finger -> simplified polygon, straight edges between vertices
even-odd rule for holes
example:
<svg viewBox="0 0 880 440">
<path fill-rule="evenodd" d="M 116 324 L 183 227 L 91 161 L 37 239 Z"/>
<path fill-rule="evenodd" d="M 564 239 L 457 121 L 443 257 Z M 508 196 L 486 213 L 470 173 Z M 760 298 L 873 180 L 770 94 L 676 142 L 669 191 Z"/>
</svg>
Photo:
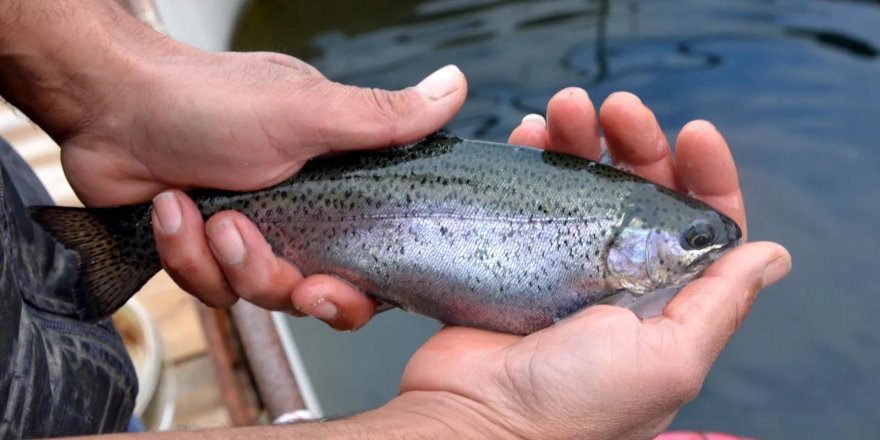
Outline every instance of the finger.
<svg viewBox="0 0 880 440">
<path fill-rule="evenodd" d="M 635 95 L 625 92 L 616 92 L 609 96 L 600 108 L 600 121 L 615 164 L 642 177 L 669 188 L 676 188 L 676 180 L 673 159 L 668 142 L 653 113 Z"/>
<path fill-rule="evenodd" d="M 712 124 L 706 121 L 699 120 L 690 122 L 683 127 L 676 142 L 675 164 L 680 185 L 683 191 L 694 195 L 730 217 L 739 224 L 745 237 L 746 231 L 746 219 L 743 201 L 735 164 L 729 148 L 723 137 Z"/>
<path fill-rule="evenodd" d="M 434 72 L 415 86 L 397 91 L 355 87 L 332 82 L 319 78 L 309 79 L 308 86 L 292 97 L 295 108 L 303 106 L 302 102 L 313 103 L 307 112 L 291 112 L 289 117 L 295 119 L 293 126 L 307 128 L 296 135 L 304 138 L 300 145 L 316 145 L 318 149 L 305 152 L 309 157 L 329 152 L 404 144 L 426 136 L 442 128 L 460 108 L 466 98 L 467 88 L 465 77 L 455 65 L 449 65 Z"/>
<path fill-rule="evenodd" d="M 333 276 L 320 274 L 310 276 L 297 285 L 291 294 L 291 301 L 298 310 L 323 320 L 337 330 L 352 330 L 360 328 L 367 323 L 375 313 L 378 304 L 349 283 Z"/>
<path fill-rule="evenodd" d="M 201 215 L 192 200 L 180 191 L 172 190 L 161 193 L 154 198 L 153 203 L 152 223 L 156 245 L 163 267 L 180 287 L 198 298 L 207 305 L 215 307 L 228 307 L 235 303 L 238 297 L 231 289 L 210 250 L 204 232 L 204 223 Z"/>
<path fill-rule="evenodd" d="M 600 145 L 598 125 L 595 109 L 586 91 L 580 88 L 571 87 L 556 93 L 548 103 L 547 120 L 549 135 L 549 149 L 598 161 L 600 154 Z"/>
<path fill-rule="evenodd" d="M 541 115 L 535 114 L 529 114 L 523 118 L 520 125 L 514 129 L 509 138 L 508 143 L 516 145 L 521 145 L 544 149 L 548 148 L 549 144 L 549 134 L 547 128 L 545 119 Z"/>
<path fill-rule="evenodd" d="M 662 319 L 654 321 L 667 325 L 675 325 L 678 334 L 696 349 L 697 359 L 704 362 L 704 368 L 708 367 L 746 317 L 759 290 L 776 282 L 788 274 L 791 269 L 791 258 L 786 249 L 777 244 L 768 242 L 759 242 L 742 245 L 725 255 L 706 270 L 703 276 L 687 285 L 665 308 Z"/>
<path fill-rule="evenodd" d="M 206 224 L 210 247 L 233 291 L 246 300 L 267 309 L 288 311 L 294 314 L 308 314 L 324 321 L 336 329 L 349 330 L 362 327 L 375 313 L 376 303 L 349 284 L 337 278 L 324 275 L 314 275 L 304 279 L 298 269 L 284 259 L 276 255 L 257 227 L 243 214 L 233 211 L 224 211 L 213 216 Z"/>
<path fill-rule="evenodd" d="M 206 222 L 205 229 L 213 259 L 215 259 L 232 289 L 237 295 L 258 306 L 272 310 L 291 310 L 293 306 L 290 301 L 290 295 L 296 284 L 303 279 L 299 271 L 286 261 L 276 256 L 256 226 L 243 214 L 233 211 L 224 211 L 214 215 Z"/>
</svg>

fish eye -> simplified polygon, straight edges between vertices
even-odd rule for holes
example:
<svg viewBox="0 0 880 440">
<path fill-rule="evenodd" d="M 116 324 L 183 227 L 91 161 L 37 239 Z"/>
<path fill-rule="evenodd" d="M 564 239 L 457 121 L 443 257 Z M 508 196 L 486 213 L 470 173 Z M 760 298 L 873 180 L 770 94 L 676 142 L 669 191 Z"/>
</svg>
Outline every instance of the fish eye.
<svg viewBox="0 0 880 440">
<path fill-rule="evenodd" d="M 702 249 L 712 244 L 715 239 L 715 232 L 713 227 L 708 223 L 704 221 L 697 221 L 689 225 L 682 237 L 682 248 L 689 250 L 697 250 Z"/>
</svg>

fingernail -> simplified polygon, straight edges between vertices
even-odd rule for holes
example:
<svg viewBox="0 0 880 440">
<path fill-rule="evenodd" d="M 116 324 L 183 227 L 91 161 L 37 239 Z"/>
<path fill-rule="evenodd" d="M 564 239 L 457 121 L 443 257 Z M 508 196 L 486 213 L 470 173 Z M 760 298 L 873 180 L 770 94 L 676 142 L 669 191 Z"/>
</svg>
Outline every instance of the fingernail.
<svg viewBox="0 0 880 440">
<path fill-rule="evenodd" d="M 619 99 L 624 99 L 637 102 L 638 103 L 642 103 L 641 99 L 636 95 L 630 92 L 622 91 L 618 91 L 609 95 L 609 99 L 616 96 L 618 100 Z"/>
<path fill-rule="evenodd" d="M 579 98 L 589 100 L 589 96 L 588 92 L 584 89 L 579 87 L 570 87 L 566 89 L 566 93 L 567 93 L 569 98 Z"/>
<path fill-rule="evenodd" d="M 537 114 L 528 114 L 524 116 L 521 122 L 522 124 L 531 123 L 536 123 L 540 124 L 544 127 L 546 127 L 546 122 L 545 118 L 541 115 Z"/>
<path fill-rule="evenodd" d="M 433 100 L 438 100 L 458 90 L 462 85 L 462 74 L 456 65 L 447 65 L 433 73 L 424 79 L 415 87 L 420 93 Z"/>
<path fill-rule="evenodd" d="M 170 191 L 166 191 L 161 193 L 154 197 L 153 202 L 154 209 L 159 226 L 162 231 L 168 234 L 173 234 L 178 231 L 182 222 L 182 212 L 180 204 L 174 192 Z"/>
<path fill-rule="evenodd" d="M 332 302 L 322 299 L 315 303 L 312 307 L 312 311 L 311 315 L 319 319 L 326 321 L 330 321 L 335 320 L 338 314 L 338 310 L 336 306 Z"/>
<path fill-rule="evenodd" d="M 224 220 L 218 224 L 212 225 L 207 231 L 210 245 L 216 256 L 225 263 L 233 265 L 239 264 L 244 261 L 246 251 L 241 234 L 232 220 Z"/>
<path fill-rule="evenodd" d="M 712 131 L 718 131 L 716 127 L 710 122 L 706 120 L 702 119 L 697 119 L 687 123 L 685 126 L 689 129 L 708 129 Z"/>
<path fill-rule="evenodd" d="M 771 262 L 765 267 L 762 278 L 762 284 L 764 288 L 777 282 L 786 276 L 791 270 L 791 260 L 789 255 L 784 255 L 776 259 Z"/>
</svg>

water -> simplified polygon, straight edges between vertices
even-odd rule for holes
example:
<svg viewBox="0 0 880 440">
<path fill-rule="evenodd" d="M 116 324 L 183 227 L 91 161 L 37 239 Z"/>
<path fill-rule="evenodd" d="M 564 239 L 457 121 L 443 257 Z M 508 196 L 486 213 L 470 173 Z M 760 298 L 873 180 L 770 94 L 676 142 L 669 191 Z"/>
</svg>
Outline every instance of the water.
<svg viewBox="0 0 880 440">
<path fill-rule="evenodd" d="M 686 121 L 701 117 L 713 121 L 727 137 L 739 166 L 749 219 L 750 239 L 781 241 L 793 254 L 794 270 L 788 279 L 762 293 L 743 327 L 721 355 L 698 398 L 683 409 L 671 427 L 678 429 L 718 430 L 767 438 L 880 438 L 880 338 L 875 324 L 880 306 L 880 272 L 874 267 L 879 243 L 876 227 L 880 213 L 880 85 L 880 2 L 874 1 L 569 1 L 336 1 L 331 3 L 252 1 L 243 13 L 235 45 L 239 48 L 279 50 L 301 57 L 337 81 L 392 89 L 403 88 L 444 64 L 457 63 L 469 77 L 469 102 L 447 128 L 460 136 L 502 141 L 526 112 L 542 112 L 551 94 L 568 85 L 584 86 L 597 103 L 616 90 L 632 90 L 651 107 L 672 140 Z M 336 334 L 304 319 L 291 324 L 328 413 L 339 414 L 376 406 L 393 396 L 406 358 L 438 327 L 431 321 L 398 313 L 380 316 L 359 334 Z"/>
</svg>

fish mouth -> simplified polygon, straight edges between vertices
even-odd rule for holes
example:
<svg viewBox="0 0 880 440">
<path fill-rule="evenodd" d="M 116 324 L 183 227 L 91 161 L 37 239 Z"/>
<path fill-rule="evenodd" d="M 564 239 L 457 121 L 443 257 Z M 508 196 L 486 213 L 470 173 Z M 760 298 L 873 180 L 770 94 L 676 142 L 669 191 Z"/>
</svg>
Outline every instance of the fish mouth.
<svg viewBox="0 0 880 440">
<path fill-rule="evenodd" d="M 741 237 L 736 240 L 730 241 L 720 246 L 705 253 L 696 259 L 691 265 L 704 268 L 706 267 L 718 259 L 729 250 L 743 243 L 743 239 Z"/>
<path fill-rule="evenodd" d="M 700 256 L 691 263 L 692 266 L 698 268 L 697 271 L 702 271 L 706 267 L 716 260 L 721 254 L 721 252 L 715 252 L 723 250 L 723 248 L 718 248 L 714 251 L 707 252 Z"/>
<path fill-rule="evenodd" d="M 728 251 L 744 242 L 742 230 L 737 223 L 728 217 L 723 217 L 723 222 L 725 226 L 726 234 L 726 240 L 722 243 L 718 243 L 715 248 L 707 252 L 695 261 L 701 263 L 710 264 L 715 261 Z"/>
</svg>

